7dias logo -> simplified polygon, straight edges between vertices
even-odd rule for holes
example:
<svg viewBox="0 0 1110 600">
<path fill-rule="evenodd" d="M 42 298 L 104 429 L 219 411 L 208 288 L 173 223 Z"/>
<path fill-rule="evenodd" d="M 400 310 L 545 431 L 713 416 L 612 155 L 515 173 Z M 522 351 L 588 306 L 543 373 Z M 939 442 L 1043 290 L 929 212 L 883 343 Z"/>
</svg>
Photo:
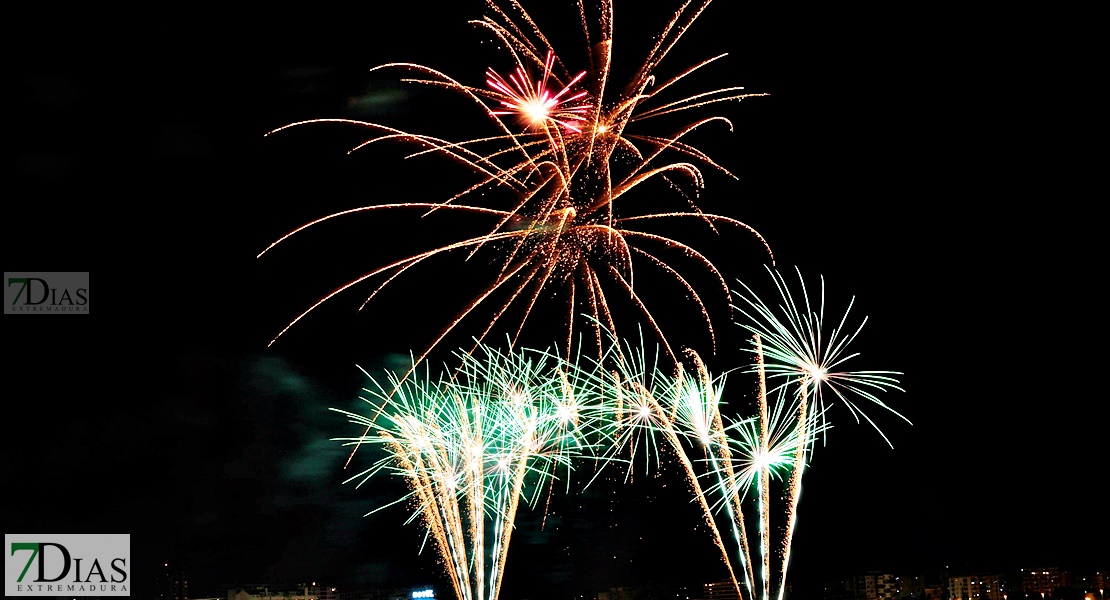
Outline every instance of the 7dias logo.
<svg viewBox="0 0 1110 600">
<path fill-rule="evenodd" d="M 5 538 L 5 596 L 35 597 L 78 596 L 130 596 L 130 534 L 80 534 L 56 535 L 7 534 Z"/>
<path fill-rule="evenodd" d="M 4 314 L 19 314 L 68 313 L 89 314 L 89 272 L 41 272 L 35 273 L 5 272 L 4 277 Z"/>
</svg>

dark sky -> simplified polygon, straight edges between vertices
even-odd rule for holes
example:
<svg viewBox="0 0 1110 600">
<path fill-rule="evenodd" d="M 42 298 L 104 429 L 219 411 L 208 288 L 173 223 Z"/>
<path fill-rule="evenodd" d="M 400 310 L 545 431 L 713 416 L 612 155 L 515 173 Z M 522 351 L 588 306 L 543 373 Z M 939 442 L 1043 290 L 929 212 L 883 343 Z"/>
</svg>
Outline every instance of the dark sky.
<svg viewBox="0 0 1110 600">
<path fill-rule="evenodd" d="M 259 260 L 254 255 L 291 228 L 329 212 L 379 202 L 424 201 L 464 180 L 435 160 L 401 163 L 398 147 L 345 156 L 362 134 L 324 125 L 266 138 L 266 131 L 299 119 L 343 116 L 395 122 L 438 136 L 461 130 L 456 103 L 367 70 L 389 60 L 423 63 L 480 86 L 491 48 L 466 21 L 484 14 L 479 1 L 430 10 L 414 1 L 372 12 L 314 14 L 312 7 L 266 16 L 202 11 L 152 18 L 118 14 L 25 15 L 26 40 L 9 60 L 11 164 L 2 257 L 4 271 L 89 271 L 96 282 L 96 308 L 88 317 L 4 317 L 6 432 L 1 469 L 4 532 L 129 532 L 138 587 L 166 560 L 185 565 L 197 589 L 262 580 L 322 580 L 353 588 L 433 582 L 440 572 L 400 510 L 360 516 L 397 493 L 396 484 L 343 485 L 345 451 L 329 438 L 356 433 L 327 407 L 353 407 L 365 377 L 356 369 L 397 367 L 443 325 L 472 279 L 463 266 L 446 260 L 356 313 L 361 296 L 342 297 L 268 348 L 271 337 L 318 297 L 418 240 L 454 233 L 455 221 L 414 227 L 410 221 L 354 217 Z M 870 317 L 857 346 L 870 368 L 902 371 L 905 391 L 886 398 L 914 425 L 877 413 L 893 449 L 871 428 L 834 409 L 834 430 L 807 472 L 792 570 L 798 581 L 873 569 L 1007 569 L 1041 564 L 1091 568 L 1106 538 L 1104 409 L 1099 371 L 1099 222 L 1081 180 L 1090 164 L 1061 136 L 1082 124 L 1058 96 L 1081 97 L 1085 84 L 1053 57 L 1084 54 L 1082 35 L 1055 47 L 1017 27 L 1026 15 L 822 13 L 740 9 L 718 0 L 659 69 L 668 72 L 727 51 L 707 82 L 771 94 L 723 107 L 736 129 L 706 133 L 698 143 L 740 179 L 709 176 L 700 207 L 750 223 L 770 242 L 780 267 L 826 276 L 832 305 L 855 295 L 854 315 Z M 722 576 L 707 534 L 695 530 L 677 476 L 555 500 L 554 523 L 540 532 L 528 514 L 510 555 L 505 589 L 602 589 L 652 578 L 707 580 Z M 764 279 L 757 245 L 706 239 L 704 244 L 728 279 Z M 627 39 L 626 61 L 660 27 L 665 14 L 636 14 L 618 2 L 615 40 Z M 725 319 L 717 365 L 728 368 L 741 341 Z"/>
</svg>

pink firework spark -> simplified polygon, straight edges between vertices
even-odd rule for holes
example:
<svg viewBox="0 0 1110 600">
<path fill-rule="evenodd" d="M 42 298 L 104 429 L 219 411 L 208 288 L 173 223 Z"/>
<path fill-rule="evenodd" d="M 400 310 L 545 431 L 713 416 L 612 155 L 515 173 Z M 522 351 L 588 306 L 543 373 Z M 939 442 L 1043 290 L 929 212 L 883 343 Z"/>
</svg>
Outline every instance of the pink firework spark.
<svg viewBox="0 0 1110 600">
<path fill-rule="evenodd" d="M 572 104 L 588 94 L 583 90 L 570 96 L 563 98 L 579 80 L 585 76 L 585 71 L 581 72 L 559 91 L 553 94 L 547 87 L 554 61 L 554 53 L 549 50 L 546 59 L 542 78 L 537 83 L 528 77 L 522 66 L 518 66 L 515 73 L 511 74 L 508 81 L 492 69 L 487 69 L 487 85 L 501 96 L 500 102 L 507 110 L 490 111 L 494 115 L 518 115 L 524 123 L 530 126 L 538 126 L 551 121 L 574 133 L 582 133 L 577 124 L 586 121 L 585 115 L 592 107 L 588 104 Z"/>
</svg>

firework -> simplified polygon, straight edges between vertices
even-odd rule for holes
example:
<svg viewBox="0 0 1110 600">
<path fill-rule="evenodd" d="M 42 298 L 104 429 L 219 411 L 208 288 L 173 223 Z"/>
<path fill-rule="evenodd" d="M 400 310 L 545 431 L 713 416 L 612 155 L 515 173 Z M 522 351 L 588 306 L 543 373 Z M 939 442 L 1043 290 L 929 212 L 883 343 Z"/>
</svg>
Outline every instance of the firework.
<svg viewBox="0 0 1110 600">
<path fill-rule="evenodd" d="M 548 51 L 542 78 L 536 83 L 519 66 L 508 82 L 491 68 L 487 72 L 487 84 L 492 91 L 503 93 L 501 104 L 508 110 L 491 111 L 492 116 L 517 115 L 523 124 L 533 127 L 545 127 L 552 123 L 561 126 L 567 131 L 580 134 L 591 106 L 585 103 L 573 104 L 586 96 L 588 92 L 569 93 L 574 85 L 586 75 L 582 71 L 559 91 L 553 93 L 547 88 L 554 60 L 554 52 Z"/>
<path fill-rule="evenodd" d="M 615 369 L 595 369 L 598 379 L 591 385 L 601 394 L 597 405 L 605 408 L 605 428 L 611 440 L 605 463 L 627 464 L 629 475 L 642 456 L 645 470 L 660 467 L 663 449 L 676 456 L 740 597 L 763 600 L 783 597 L 804 473 L 813 443 L 830 427 L 824 389 L 851 407 L 854 415 L 864 414 L 855 397 L 892 411 L 876 394 L 901 389 L 893 371 L 848 371 L 844 363 L 859 354 L 847 351 L 862 329 L 862 323 L 849 335 L 844 334 L 852 303 L 833 329 L 826 331 L 823 280 L 820 303 L 814 311 L 803 281 L 800 294 L 793 293 L 780 274 L 771 271 L 782 300 L 776 311 L 744 285 L 745 294 L 736 294 L 746 302 L 734 308 L 747 320 L 738 324 L 751 334 L 752 364 L 739 373 L 756 376 L 755 416 L 730 416 L 723 411 L 724 377 L 712 378 L 696 354 L 688 353 L 693 368 L 669 371 L 658 368 L 658 355 L 650 361 L 642 344 L 638 348 L 627 345 L 611 361 Z M 732 561 L 722 531 L 731 531 L 736 558 Z M 771 494 L 776 485 L 781 493 Z"/>
<path fill-rule="evenodd" d="M 890 446 L 890 441 L 858 403 L 862 400 L 888 411 L 909 422 L 906 418 L 884 403 L 877 395 L 893 390 L 903 391 L 896 378 L 903 373 L 892 371 L 855 371 L 846 369 L 846 363 L 860 355 L 849 348 L 868 320 L 865 316 L 854 329 L 846 328 L 855 298 L 851 298 L 845 312 L 831 329 L 825 318 L 825 284 L 822 276 L 817 304 L 812 303 L 800 271 L 796 268 L 799 284 L 798 292 L 792 291 L 783 275 L 774 269 L 767 267 L 781 298 L 777 311 L 762 300 L 744 282 L 739 282 L 744 291 L 735 293 L 740 302 L 734 304 L 734 310 L 746 318 L 739 325 L 751 333 L 761 335 L 767 375 L 775 383 L 772 393 L 789 387 L 796 398 L 808 398 L 810 411 L 824 415 L 831 400 L 839 400 L 847 407 L 858 423 L 862 419 L 870 423 Z"/>
<path fill-rule="evenodd" d="M 661 348 L 650 356 L 642 334 L 638 346 L 621 342 L 603 325 L 609 344 L 604 355 L 568 361 L 553 353 L 496 352 L 479 343 L 477 352 L 458 352 L 463 367 L 431 385 L 427 377 L 404 380 L 395 376 L 373 392 L 374 419 L 348 413 L 354 423 L 367 426 L 368 434 L 347 442 L 384 445 L 390 453 L 352 479 L 364 479 L 388 469 L 410 481 L 408 497 L 437 545 L 460 598 L 495 600 L 519 500 L 535 505 L 540 489 L 552 487 L 557 470 L 564 467 L 569 489 L 571 463 L 585 455 L 594 456 L 598 476 L 610 465 L 626 465 L 628 478 L 641 462 L 645 472 L 660 469 L 664 452 L 675 458 L 703 516 L 738 596 L 751 600 L 783 598 L 804 473 L 813 443 L 829 428 L 821 386 L 848 403 L 850 392 L 889 410 L 874 394 L 899 389 L 894 371 L 845 371 L 847 346 L 858 337 L 862 324 L 849 336 L 843 335 L 847 312 L 829 332 L 825 332 L 823 284 L 820 303 L 814 311 L 803 283 L 800 295 L 793 294 L 780 275 L 771 271 L 782 300 L 776 312 L 745 286 L 742 327 L 752 334 L 752 367 L 739 369 L 740 375 L 756 375 L 755 416 L 725 414 L 725 377 L 712 377 L 697 354 L 687 350 L 685 361 L 668 369 Z"/>
<path fill-rule="evenodd" d="M 729 416 L 722 411 L 725 377 L 712 378 L 697 355 L 688 353 L 693 368 L 676 370 L 671 375 L 646 361 L 644 352 L 629 348 L 620 370 L 612 372 L 602 403 L 614 417 L 606 425 L 618 432 L 606 457 L 609 462 L 627 462 L 631 468 L 633 459 L 617 459 L 626 452 L 634 458 L 640 448 L 648 449 L 645 466 L 660 466 L 658 448 L 665 448 L 674 455 L 702 513 L 736 592 L 742 598 L 756 598 L 759 590 L 765 600 L 770 579 L 772 524 L 770 510 L 770 479 L 783 479 L 802 458 L 799 454 L 818 427 L 797 427 L 794 420 L 807 418 L 776 403 L 769 412 L 766 394 L 760 393 L 756 417 Z M 756 502 L 759 571 L 753 556 L 753 546 L 745 520 L 745 501 Z M 726 543 L 723 531 L 731 532 L 733 547 Z M 754 498 L 749 497 L 754 486 Z"/>
<path fill-rule="evenodd" d="M 794 402 L 781 392 L 775 401 L 769 402 L 765 377 L 766 371 L 759 334 L 753 337 L 757 383 L 756 417 L 735 423 L 726 446 L 720 449 L 721 463 L 714 463 L 708 477 L 711 481 L 706 490 L 718 497 L 718 506 L 735 507 L 728 512 L 742 560 L 750 569 L 747 573 L 749 598 L 768 600 L 774 581 L 772 570 L 775 557 L 771 546 L 775 531 L 771 495 L 773 482 L 777 480 L 785 489 L 785 517 L 789 523 L 788 532 L 782 536 L 779 560 L 784 564 L 788 560 L 798 495 L 808 445 L 829 425 L 807 410 L 806 402 Z M 758 538 L 758 572 L 751 543 L 746 537 L 744 502 L 750 499 L 755 505 L 755 521 Z"/>
<path fill-rule="evenodd" d="M 626 478 L 631 475 L 641 454 L 645 471 L 660 467 L 662 452 L 668 452 L 676 458 L 720 552 L 722 561 L 738 594 L 743 595 L 729 551 L 715 517 L 714 503 L 702 481 L 708 476 L 724 477 L 732 472 L 729 435 L 731 429 L 749 421 L 745 420 L 726 426 L 727 419 L 721 412 L 724 378 L 711 378 L 696 353 L 686 353 L 692 368 L 677 367 L 670 372 L 660 367 L 660 354 L 649 359 L 642 338 L 639 347 L 628 345 L 622 350 L 619 343 L 612 339 L 611 356 L 591 370 L 595 379 L 589 387 L 599 396 L 595 404 L 603 412 L 602 429 L 609 440 L 598 474 L 609 464 L 627 464 Z M 726 508 L 737 544 L 745 545 L 747 537 L 743 530 L 743 522 L 732 518 L 739 505 L 737 501 Z M 740 569 L 748 573 L 747 551 L 739 553 Z M 746 589 L 751 590 L 750 577 L 745 577 Z M 616 365 L 609 370 L 603 364 Z"/>
<path fill-rule="evenodd" d="M 489 133 L 456 142 L 376 123 L 347 119 L 316 119 L 289 124 L 266 135 L 307 124 L 339 123 L 369 130 L 370 137 L 350 151 L 392 140 L 413 147 L 410 157 L 432 154 L 465 166 L 475 175 L 455 193 L 439 201 L 366 206 L 329 214 L 295 229 L 264 250 L 259 256 L 299 231 L 354 212 L 417 209 L 423 212 L 453 211 L 487 217 L 488 225 L 458 239 L 377 267 L 333 290 L 292 320 L 272 341 L 323 303 L 361 283 L 376 284 L 363 306 L 387 285 L 415 267 L 451 254 L 469 257 L 485 252 L 497 268 L 480 293 L 460 303 L 461 309 L 413 362 L 418 366 L 460 323 L 474 321 L 478 334 L 472 336 L 479 345 L 499 324 L 510 332 L 514 345 L 528 320 L 548 308 L 566 316 L 561 352 L 569 357 L 577 322 L 592 330 L 593 343 L 601 354 L 603 325 L 615 332 L 614 306 L 618 302 L 642 315 L 670 357 L 675 357 L 661 325 L 634 285 L 633 271 L 645 267 L 680 287 L 704 322 L 709 344 L 716 347 L 710 312 L 686 270 L 719 282 L 721 298 L 728 298 L 728 284 L 709 258 L 685 242 L 649 230 L 654 222 L 697 220 L 710 232 L 733 227 L 756 237 L 770 255 L 770 248 L 756 231 L 736 218 L 700 212 L 693 201 L 704 184 L 702 169 L 709 168 L 733 175 L 684 139 L 694 130 L 711 125 L 732 126 L 725 117 L 700 116 L 671 132 L 638 131 L 643 121 L 752 96 L 736 85 L 692 93 L 680 92 L 680 80 L 722 58 L 723 54 L 669 73 L 660 64 L 708 4 L 708 0 L 684 4 L 662 30 L 631 81 L 619 88 L 612 83 L 612 0 L 600 0 L 596 7 L 578 4 L 587 49 L 578 59 L 587 67 L 572 75 L 536 22 L 514 1 L 506 9 L 491 1 L 489 15 L 472 23 L 498 41 L 513 66 L 507 79 L 491 68 L 486 71 L 486 87 L 468 85 L 428 66 L 395 62 L 374 68 L 405 72 L 402 81 L 445 89 L 467 104 L 481 106 Z M 657 179 L 681 191 L 673 210 L 637 207 L 634 191 Z M 672 265 L 667 256 L 683 254 L 684 266 Z"/>
<path fill-rule="evenodd" d="M 740 478 L 726 493 L 736 498 L 746 493 L 754 481 L 757 487 L 761 565 L 760 590 L 762 599 L 768 600 L 777 582 L 777 598 L 781 600 L 784 594 L 803 475 L 811 445 L 831 426 L 826 417 L 831 402 L 826 402 L 826 391 L 849 407 L 856 420 L 866 419 L 890 445 L 889 440 L 856 402 L 858 398 L 887 410 L 909 422 L 876 395 L 894 390 L 901 391 L 895 371 L 851 371 L 845 369 L 845 362 L 860 355 L 848 350 L 866 322 L 865 317 L 854 330 L 845 330 L 855 297 L 836 324 L 828 331 L 825 319 L 825 286 L 822 277 L 819 302 L 814 308 L 798 268 L 799 293 L 792 292 L 784 277 L 775 270 L 768 268 L 781 299 L 778 310 L 772 308 L 742 282 L 743 291 L 736 294 L 742 302 L 733 308 L 747 319 L 738 324 L 752 334 L 752 344 L 748 349 L 755 357 L 752 368 L 745 370 L 758 376 L 759 435 L 749 431 L 740 437 L 742 453 L 755 458 L 740 468 L 749 470 L 754 477 Z M 768 486 L 771 474 L 789 472 L 785 478 L 785 525 L 777 558 L 778 570 L 772 574 Z M 776 398 L 769 418 L 767 398 L 772 393 Z M 781 415 L 793 415 L 792 423 L 782 420 Z M 774 380 L 774 386 L 768 390 L 768 379 Z"/>
<path fill-rule="evenodd" d="M 372 409 L 373 417 L 336 409 L 355 424 L 368 427 L 365 436 L 339 439 L 349 444 L 366 444 L 384 450 L 370 466 L 348 479 L 361 485 L 375 475 L 390 474 L 401 478 L 409 485 L 407 495 L 370 513 L 406 501 L 414 508 L 408 522 L 419 520 L 434 543 L 459 600 L 497 600 L 519 503 L 535 505 L 541 490 L 550 489 L 561 469 L 568 481 L 573 459 L 594 450 L 589 441 L 596 411 L 580 404 L 582 381 L 551 354 L 531 351 L 498 352 L 481 345 L 477 352 L 459 355 L 462 366 L 450 377 L 412 376 L 403 381 L 394 373 L 365 390 L 370 396 L 363 398 Z"/>
</svg>

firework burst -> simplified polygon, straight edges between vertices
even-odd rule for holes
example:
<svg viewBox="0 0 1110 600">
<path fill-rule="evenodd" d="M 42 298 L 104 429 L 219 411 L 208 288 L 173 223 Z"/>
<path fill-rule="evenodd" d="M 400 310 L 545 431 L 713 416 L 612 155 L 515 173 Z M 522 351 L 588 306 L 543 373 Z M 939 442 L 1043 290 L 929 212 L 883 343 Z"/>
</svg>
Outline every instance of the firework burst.
<svg viewBox="0 0 1110 600">
<path fill-rule="evenodd" d="M 747 319 L 738 324 L 753 335 L 749 349 L 756 359 L 747 371 L 758 376 L 759 422 L 758 437 L 749 434 L 740 437 L 745 454 L 756 459 L 748 462 L 761 465 L 754 470 L 758 501 L 761 569 L 759 581 L 761 598 L 768 600 L 773 593 L 780 600 L 784 594 L 803 475 L 811 448 L 829 427 L 827 393 L 847 405 L 857 421 L 866 419 L 890 445 L 889 439 L 857 403 L 859 398 L 909 421 L 886 404 L 876 395 L 894 390 L 901 391 L 895 371 L 849 371 L 844 364 L 860 354 L 847 350 L 867 322 L 865 317 L 854 330 L 846 329 L 854 297 L 836 325 L 829 329 L 825 317 L 825 286 L 822 278 L 818 305 L 814 306 L 798 269 L 799 292 L 793 292 L 782 275 L 768 267 L 781 301 L 775 310 L 742 281 L 743 292 L 736 293 L 739 302 L 733 309 Z M 789 462 L 784 496 L 786 524 L 781 536 L 781 545 L 775 555 L 778 568 L 773 570 L 768 490 L 770 476 Z M 737 492 L 746 493 L 754 480 L 746 477 L 727 489 L 735 498 Z M 768 417 L 767 394 L 776 396 L 772 414 Z M 793 425 L 783 428 L 782 414 L 793 415 Z M 768 390 L 768 380 L 772 380 L 773 387 Z"/>
<path fill-rule="evenodd" d="M 892 371 L 870 371 L 848 370 L 846 363 L 860 355 L 849 348 L 868 320 L 865 316 L 854 329 L 848 328 L 848 321 L 855 298 L 851 299 L 845 312 L 831 328 L 825 317 L 825 284 L 822 276 L 817 304 L 813 304 L 800 271 L 796 268 L 799 285 L 797 291 L 792 291 L 784 276 L 774 269 L 767 267 L 781 299 L 776 309 L 762 300 L 744 282 L 739 282 L 744 291 L 736 291 L 737 302 L 733 309 L 747 319 L 739 324 L 748 331 L 761 337 L 762 351 L 766 356 L 766 373 L 775 385 L 772 391 L 788 388 L 796 398 L 808 398 L 811 413 L 824 415 L 831 400 L 838 400 L 847 406 L 857 422 L 867 420 L 890 446 L 890 441 L 859 404 L 861 400 L 886 410 L 909 422 L 906 418 L 883 402 L 878 395 L 892 390 L 903 391 L 896 377 L 903 373 Z"/>
<path fill-rule="evenodd" d="M 876 394 L 900 389 L 894 371 L 847 371 L 844 362 L 859 355 L 846 350 L 862 329 L 862 323 L 849 335 L 844 335 L 848 311 L 830 331 L 826 331 L 823 284 L 820 305 L 814 310 L 803 282 L 800 295 L 793 294 L 781 276 L 771 271 L 783 302 L 776 311 L 744 285 L 743 304 L 735 309 L 748 320 L 739 324 L 751 334 L 752 366 L 739 369 L 740 375 L 756 375 L 755 417 L 731 417 L 723 411 L 724 377 L 712 378 L 696 354 L 689 353 L 691 368 L 668 371 L 657 366 L 659 355 L 650 360 L 642 344 L 615 353 L 614 368 L 595 368 L 598 379 L 590 386 L 598 390 L 611 443 L 604 463 L 627 464 L 629 476 L 641 457 L 644 470 L 659 469 L 664 449 L 675 456 L 702 512 L 737 592 L 743 598 L 766 600 L 783 598 L 804 473 L 813 444 L 830 426 L 821 388 L 851 406 L 853 414 L 863 414 L 853 395 L 891 411 Z M 723 532 L 730 531 L 734 546 L 730 551 Z"/>
<path fill-rule="evenodd" d="M 508 81 L 491 69 L 487 70 L 487 84 L 490 89 L 503 95 L 500 102 L 508 110 L 490 111 L 493 116 L 518 115 L 522 124 L 532 127 L 544 127 L 553 124 L 563 127 L 566 131 L 580 134 L 592 105 L 585 103 L 574 103 L 582 100 L 588 93 L 584 91 L 572 92 L 572 87 L 586 75 L 582 71 L 560 90 L 553 93 L 548 87 L 555 54 L 549 50 L 540 81 L 534 81 L 527 75 L 522 67 L 518 67 Z"/>
<path fill-rule="evenodd" d="M 389 474 L 405 480 L 409 491 L 401 498 L 368 514 L 405 501 L 414 509 L 407 522 L 420 521 L 434 544 L 459 600 L 497 600 L 517 512 L 521 501 L 534 506 L 543 491 L 551 489 L 561 469 L 568 481 L 573 459 L 595 450 L 589 442 L 598 412 L 580 404 L 583 388 L 576 371 L 567 369 L 552 354 L 529 351 L 500 352 L 481 345 L 477 351 L 459 355 L 462 367 L 449 377 L 432 378 L 426 368 L 402 381 L 396 373 L 372 384 L 364 398 L 374 416 L 333 409 L 347 416 L 350 422 L 368 428 L 364 436 L 339 439 L 348 444 L 369 445 L 382 451 L 370 466 L 348 479 L 360 485 L 376 475 Z"/>
<path fill-rule="evenodd" d="M 465 166 L 474 176 L 455 193 L 438 201 L 365 206 L 326 215 L 295 229 L 261 252 L 259 256 L 302 230 L 351 213 L 409 209 L 475 215 L 488 221 L 478 232 L 377 267 L 327 293 L 278 332 L 273 341 L 324 302 L 360 284 L 374 285 L 363 306 L 386 286 L 414 268 L 450 254 L 472 257 L 481 252 L 497 267 L 477 295 L 461 302 L 459 311 L 413 362 L 417 365 L 464 321 L 476 325 L 478 345 L 500 324 L 516 342 L 526 322 L 541 311 L 563 315 L 562 354 L 569 357 L 577 326 L 591 329 L 592 344 L 602 353 L 602 325 L 616 331 L 615 306 L 626 307 L 648 323 L 669 357 L 677 360 L 661 324 L 634 284 L 634 270 L 647 269 L 678 287 L 704 322 L 706 341 L 715 349 L 716 339 L 710 312 L 689 271 L 708 281 L 717 280 L 723 307 L 729 295 L 727 282 L 708 257 L 686 242 L 651 230 L 652 225 L 689 220 L 716 234 L 720 228 L 738 229 L 756 238 L 770 255 L 770 248 L 753 228 L 731 217 L 704 213 L 693 203 L 704 184 L 703 168 L 733 175 L 686 140 L 693 131 L 712 125 L 732 126 L 724 116 L 702 116 L 668 132 L 639 131 L 642 121 L 752 96 L 736 86 L 684 94 L 677 83 L 722 57 L 713 57 L 665 76 L 661 62 L 710 2 L 687 2 L 665 26 L 630 82 L 618 88 L 612 84 L 612 1 L 600 0 L 595 8 L 579 3 L 580 20 L 587 44 L 579 61 L 588 66 L 573 76 L 536 23 L 516 1 L 504 7 L 490 1 L 490 15 L 471 23 L 494 38 L 514 66 L 507 78 L 488 68 L 485 87 L 471 86 L 430 67 L 411 63 L 391 63 L 374 68 L 404 72 L 403 81 L 443 89 L 484 111 L 488 133 L 456 142 L 376 123 L 347 119 L 316 119 L 289 124 L 267 135 L 305 124 L 338 123 L 370 131 L 370 137 L 350 151 L 391 141 L 414 148 L 408 156 L 436 155 Z M 679 190 L 680 202 L 665 210 L 647 207 L 632 193 L 657 180 Z"/>
<path fill-rule="evenodd" d="M 621 342 L 601 324 L 609 343 L 605 355 L 569 362 L 552 353 L 495 352 L 479 343 L 477 352 L 458 352 L 462 366 L 453 376 L 439 380 L 392 378 L 374 392 L 375 419 L 348 413 L 354 423 L 368 427 L 367 435 L 346 440 L 354 444 L 370 443 L 387 447 L 391 452 L 352 480 L 391 470 L 410 482 L 409 498 L 438 546 L 459 598 L 495 600 L 519 499 L 534 505 L 542 488 L 551 489 L 557 470 L 565 467 L 568 482 L 572 463 L 581 456 L 592 455 L 598 468 L 594 480 L 610 465 L 625 465 L 627 479 L 641 463 L 645 473 L 661 469 L 664 454 L 674 458 L 701 512 L 738 596 L 750 600 L 783 599 L 804 474 L 815 440 L 830 427 L 820 387 L 833 381 L 837 399 L 853 392 L 886 409 L 876 391 L 901 390 L 892 371 L 844 371 L 846 347 L 860 332 L 842 336 L 847 313 L 830 332 L 824 332 L 824 290 L 818 310 L 813 310 L 803 284 L 800 296 L 792 294 L 780 275 L 771 271 L 783 301 L 776 312 L 745 286 L 746 306 L 737 310 L 751 321 L 740 325 L 752 335 L 752 367 L 738 369 L 739 375 L 756 375 L 755 416 L 731 416 L 724 411 L 724 377 L 712 377 L 697 354 L 688 350 L 684 361 L 667 369 L 661 348 L 650 356 L 643 335 L 638 346 Z M 786 379 L 770 388 L 768 380 Z"/>
</svg>

